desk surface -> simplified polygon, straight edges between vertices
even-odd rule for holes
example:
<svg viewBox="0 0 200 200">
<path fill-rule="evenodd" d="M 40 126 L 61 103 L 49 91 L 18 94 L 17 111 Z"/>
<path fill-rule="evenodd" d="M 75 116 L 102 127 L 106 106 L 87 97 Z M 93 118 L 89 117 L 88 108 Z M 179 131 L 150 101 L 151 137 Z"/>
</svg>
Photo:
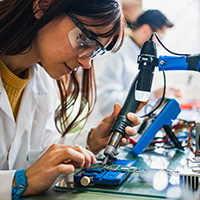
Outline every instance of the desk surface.
<svg viewBox="0 0 200 200">
<path fill-rule="evenodd" d="M 54 191 L 53 187 L 52 189 L 51 187 L 50 190 L 44 194 L 35 196 L 30 196 L 32 197 L 27 198 L 27 200 L 65 200 L 102 200 L 124 200 L 154 200 L 157 198 L 151 198 L 147 197 L 137 196 L 127 195 L 125 196 L 114 194 L 100 193 L 102 192 L 96 193 L 98 192 L 92 192 L 68 191 L 62 192 Z M 159 199 L 161 199 L 160 197 Z"/>
<path fill-rule="evenodd" d="M 158 149 L 155 151 L 149 151 L 142 154 L 137 157 L 134 157 L 132 153 L 127 151 L 128 150 L 123 149 L 120 151 L 119 158 L 128 159 L 136 159 L 136 166 L 146 168 L 166 169 L 173 170 L 177 170 L 177 168 L 184 168 L 186 164 L 186 158 L 189 157 L 193 156 L 193 154 L 190 150 L 186 148 L 184 152 L 176 149 L 168 150 L 162 149 Z M 125 195 L 113 193 L 107 193 L 99 191 L 98 192 L 84 191 L 69 190 L 63 191 L 55 191 L 53 185 L 49 190 L 49 191 L 44 194 L 35 196 L 31 196 L 26 199 L 29 200 L 38 200 L 42 199 L 53 200 L 60 200 L 64 199 L 73 200 L 85 200 L 83 199 L 92 200 L 102 200 L 102 195 L 104 200 L 109 200 L 107 199 L 112 200 L 112 199 L 119 200 L 124 199 L 122 200 L 127 200 L 132 199 L 137 200 L 146 199 L 144 200 L 166 199 L 166 198 L 150 196 L 149 197 L 145 195 L 141 194 L 129 195 Z M 191 194 L 189 198 L 191 200 L 192 200 L 191 196 Z"/>
</svg>

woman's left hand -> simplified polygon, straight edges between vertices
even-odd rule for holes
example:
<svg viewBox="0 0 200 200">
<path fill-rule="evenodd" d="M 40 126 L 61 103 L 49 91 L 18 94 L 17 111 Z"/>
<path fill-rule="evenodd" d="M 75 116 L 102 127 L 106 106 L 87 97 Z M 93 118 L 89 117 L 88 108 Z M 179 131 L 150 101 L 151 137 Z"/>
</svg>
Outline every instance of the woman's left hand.
<svg viewBox="0 0 200 200">
<path fill-rule="evenodd" d="M 119 104 L 115 103 L 114 106 L 114 110 L 112 114 L 108 115 L 101 121 L 97 127 L 92 129 L 88 137 L 88 144 L 89 148 L 93 153 L 97 153 L 105 147 L 107 143 L 111 133 L 110 131 L 113 124 L 121 109 L 121 107 Z M 127 138 L 125 138 L 122 139 L 121 144 L 128 144 L 129 139 L 128 138 L 129 137 L 134 135 L 138 132 L 132 127 L 137 125 L 141 122 L 140 121 L 139 117 L 135 114 L 130 112 L 130 113 L 127 114 L 127 118 L 132 122 L 131 126 L 127 126 L 125 129 L 126 135 L 127 133 Z M 141 104 L 138 110 L 142 108 L 140 107 L 143 107 L 143 104 Z"/>
</svg>

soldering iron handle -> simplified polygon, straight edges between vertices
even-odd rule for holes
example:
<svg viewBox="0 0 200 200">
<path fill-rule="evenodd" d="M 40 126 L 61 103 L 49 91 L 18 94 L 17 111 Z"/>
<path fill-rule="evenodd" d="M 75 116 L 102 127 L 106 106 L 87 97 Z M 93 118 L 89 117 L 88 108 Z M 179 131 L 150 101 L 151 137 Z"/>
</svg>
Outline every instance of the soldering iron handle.
<svg viewBox="0 0 200 200">
<path fill-rule="evenodd" d="M 119 132 L 124 136 L 126 136 L 125 131 L 125 127 L 131 125 L 131 121 L 128 120 L 127 117 L 128 112 L 131 112 L 136 113 L 137 110 L 141 102 L 141 101 L 146 102 L 149 98 L 149 97 L 144 100 L 143 96 L 148 92 L 150 93 L 153 77 L 153 75 L 154 69 L 157 64 L 157 53 L 156 46 L 152 39 L 151 39 L 147 41 L 146 41 L 141 49 L 140 58 L 138 62 L 139 64 L 139 73 L 134 80 L 132 84 L 124 104 L 111 130 L 113 132 Z M 141 97 L 139 101 L 136 97 L 136 90 L 139 90 L 140 97 Z"/>
<path fill-rule="evenodd" d="M 126 126 L 131 126 L 131 121 L 127 119 L 127 115 L 129 111 L 130 112 L 136 113 L 137 110 L 142 100 L 144 102 L 148 101 L 146 94 L 146 93 L 150 93 L 153 76 L 154 69 L 157 65 L 157 61 L 156 46 L 151 37 L 150 40 L 146 41 L 143 46 L 138 60 L 139 60 L 139 73 L 134 80 L 132 84 L 124 104 L 122 108 L 111 129 L 112 134 L 111 135 L 109 139 L 108 143 L 105 149 L 104 154 L 106 156 L 103 162 L 103 164 L 107 164 L 110 158 L 116 157 L 117 153 L 117 149 L 120 144 L 122 137 L 126 136 L 125 130 Z M 140 98 L 136 99 L 136 90 L 138 90 L 139 96 Z M 145 101 L 143 97 L 145 97 Z"/>
<path fill-rule="evenodd" d="M 138 77 L 137 75 L 133 82 L 130 89 L 126 99 L 122 108 L 118 116 L 115 121 L 111 130 L 111 132 L 116 132 L 114 131 L 120 132 L 123 136 L 127 135 L 125 133 L 125 128 L 126 126 L 130 126 L 132 122 L 131 121 L 127 119 L 127 116 L 128 112 L 133 112 L 134 114 L 137 110 L 139 106 L 140 102 L 136 100 L 135 99 L 135 88 Z"/>
</svg>

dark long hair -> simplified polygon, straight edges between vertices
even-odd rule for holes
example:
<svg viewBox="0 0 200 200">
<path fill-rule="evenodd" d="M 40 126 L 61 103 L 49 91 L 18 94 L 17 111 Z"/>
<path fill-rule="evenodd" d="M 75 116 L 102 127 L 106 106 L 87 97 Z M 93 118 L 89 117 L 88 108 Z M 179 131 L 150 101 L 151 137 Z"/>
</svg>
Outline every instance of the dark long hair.
<svg viewBox="0 0 200 200">
<path fill-rule="evenodd" d="M 117 0 L 38 0 L 38 3 L 45 14 L 39 19 L 35 19 L 33 4 L 35 0 L 0 0 L 0 55 L 15 55 L 31 50 L 32 41 L 33 41 L 38 31 L 49 22 L 56 17 L 61 16 L 65 13 L 70 12 L 75 15 L 79 21 L 85 25 L 92 26 L 105 26 L 111 24 L 113 25 L 109 31 L 102 34 L 96 35 L 99 37 L 113 37 L 113 39 L 106 49 L 109 50 L 115 51 L 120 47 L 123 40 L 124 33 L 123 30 L 124 24 L 121 10 Z M 74 72 L 70 75 L 66 75 L 57 81 L 61 102 L 55 113 L 55 121 L 57 129 L 64 135 L 76 126 L 91 113 L 96 100 L 96 87 L 93 66 L 89 70 L 84 69 L 82 75 L 82 81 L 80 82 L 77 72 Z M 80 100 L 78 112 L 73 118 L 69 120 L 70 115 L 73 113 L 75 103 L 77 99 L 80 95 Z M 93 19 L 93 24 L 89 23 L 86 21 L 80 21 L 78 16 L 84 16 Z M 87 114 L 80 118 L 80 117 L 83 112 Z M 85 107 L 88 111 L 84 111 Z"/>
</svg>

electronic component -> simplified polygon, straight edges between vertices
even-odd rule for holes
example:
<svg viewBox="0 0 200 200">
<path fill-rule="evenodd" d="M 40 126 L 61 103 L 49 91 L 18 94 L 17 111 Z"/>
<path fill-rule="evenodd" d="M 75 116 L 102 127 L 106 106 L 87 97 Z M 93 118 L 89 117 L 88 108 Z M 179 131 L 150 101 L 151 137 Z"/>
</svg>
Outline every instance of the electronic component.
<svg viewBox="0 0 200 200">
<path fill-rule="evenodd" d="M 184 174 L 180 174 L 180 183 L 183 187 L 188 189 L 197 190 L 199 187 L 199 175 L 197 174 L 192 174 L 182 173 Z"/>
<path fill-rule="evenodd" d="M 181 110 L 179 105 L 177 101 L 174 99 L 165 98 L 161 105 L 154 111 L 151 117 L 150 117 L 142 123 L 138 131 L 141 137 L 140 138 L 136 144 L 132 149 L 131 151 L 134 155 L 138 155 L 143 152 L 153 139 L 158 131 L 165 125 L 170 125 L 172 124 L 172 120 L 176 119 Z M 162 99 L 159 99 L 156 104 L 152 109 L 153 110 L 159 104 Z"/>
<path fill-rule="evenodd" d="M 200 158 L 198 157 L 193 157 L 191 158 L 186 158 L 186 165 L 184 169 L 180 171 L 180 183 L 183 187 L 188 189 L 197 190 L 199 189 L 200 167 Z"/>
<path fill-rule="evenodd" d="M 196 132 L 195 136 L 196 144 L 195 142 L 196 146 L 195 155 L 199 157 L 200 155 L 200 122 L 197 122 L 195 123 L 196 127 Z"/>
<path fill-rule="evenodd" d="M 136 161 L 134 160 L 121 160 L 117 159 L 119 160 L 114 160 L 108 165 L 106 165 L 102 164 L 102 159 L 101 162 L 93 165 L 88 169 L 82 169 L 75 174 L 74 177 L 74 182 L 77 184 L 81 184 L 82 186 L 86 186 L 90 184 L 113 185 L 118 185 L 123 182 L 130 173 L 131 172 L 126 171 L 127 168 L 135 166 Z"/>
<path fill-rule="evenodd" d="M 199 186 L 199 168 L 197 164 L 197 167 L 193 166 L 194 167 L 190 166 L 192 167 L 189 166 L 189 161 L 191 161 L 194 165 L 194 163 L 196 164 L 200 162 L 198 160 L 194 160 L 189 158 L 187 160 L 187 167 L 185 167 L 185 169 L 180 172 L 180 184 L 185 188 L 194 190 L 198 190 Z"/>
</svg>

